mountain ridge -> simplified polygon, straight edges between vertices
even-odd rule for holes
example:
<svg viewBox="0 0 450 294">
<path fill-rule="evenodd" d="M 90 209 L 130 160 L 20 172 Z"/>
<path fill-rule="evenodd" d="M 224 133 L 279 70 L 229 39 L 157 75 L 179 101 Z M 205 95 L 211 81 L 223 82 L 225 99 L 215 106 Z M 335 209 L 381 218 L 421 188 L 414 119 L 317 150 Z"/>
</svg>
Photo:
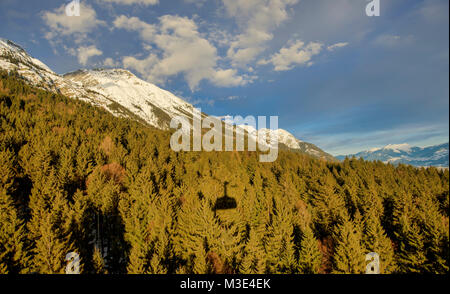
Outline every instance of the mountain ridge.
<svg viewBox="0 0 450 294">
<path fill-rule="evenodd" d="M 139 78 L 126 69 L 81 69 L 61 75 L 54 72 L 44 63 L 28 54 L 21 46 L 9 40 L 0 38 L 0 67 L 9 71 L 15 70 L 30 83 L 41 88 L 55 92 L 74 98 L 86 101 L 98 107 L 102 107 L 114 115 L 134 119 L 151 126 L 165 130 L 169 129 L 171 119 L 175 116 L 183 116 L 189 119 L 194 106 L 166 90 L 160 88 Z M 281 148 L 308 154 L 313 157 L 332 161 L 336 160 L 333 156 L 325 152 L 313 144 L 301 141 L 284 129 L 266 130 L 268 132 L 276 132 Z M 237 126 L 242 130 L 242 126 Z"/>
<path fill-rule="evenodd" d="M 343 160 L 347 157 L 350 158 L 354 157 L 374 161 L 379 160 L 385 163 L 400 164 L 408 164 L 419 167 L 426 167 L 430 166 L 443 167 L 449 167 L 449 142 L 425 147 L 418 147 L 407 144 L 390 144 L 380 148 L 374 148 L 354 154 L 336 156 L 336 159 Z"/>
</svg>

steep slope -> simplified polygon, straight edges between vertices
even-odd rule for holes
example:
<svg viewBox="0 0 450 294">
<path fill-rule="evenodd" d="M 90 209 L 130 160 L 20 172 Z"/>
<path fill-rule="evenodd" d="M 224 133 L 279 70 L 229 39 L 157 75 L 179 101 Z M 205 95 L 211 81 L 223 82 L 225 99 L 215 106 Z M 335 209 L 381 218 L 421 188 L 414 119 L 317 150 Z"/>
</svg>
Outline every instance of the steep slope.
<svg viewBox="0 0 450 294">
<path fill-rule="evenodd" d="M 32 57 L 22 48 L 10 40 L 0 39 L 0 68 L 10 71 L 16 71 L 27 80 L 30 84 L 46 90 L 63 94 L 72 98 L 82 100 L 104 109 L 117 116 L 130 118 L 160 129 L 169 129 L 171 119 L 176 116 L 184 116 L 191 120 L 193 106 L 169 92 L 140 79 L 127 70 L 121 69 L 78 70 L 61 76 L 54 72 L 42 62 Z M 281 148 L 297 152 L 309 154 L 313 157 L 329 160 L 335 160 L 334 157 L 312 144 L 298 140 L 290 133 L 282 129 L 274 131 L 263 129 L 259 131 L 276 132 Z M 240 130 L 247 130 L 256 141 L 257 132 L 241 126 Z"/>
<path fill-rule="evenodd" d="M 30 56 L 23 48 L 9 40 L 0 39 L 0 68 L 10 71 L 16 71 L 27 80 L 27 82 L 42 89 L 63 94 L 70 97 L 86 101 L 98 106 L 105 106 L 112 102 L 102 95 L 91 93 L 83 88 L 80 84 L 74 83 L 53 72 L 50 68 L 40 61 Z"/>
<path fill-rule="evenodd" d="M 176 116 L 182 116 L 191 117 L 192 110 L 193 106 L 169 92 L 138 78 L 129 71 L 121 69 L 101 69 L 97 70 L 81 70 L 71 73 L 65 74 L 64 78 L 72 82 L 81 84 L 86 89 L 93 93 L 97 93 L 115 102 L 107 107 L 117 111 L 117 107 L 123 108 L 130 112 L 134 115 L 151 125 L 163 129 L 168 129 L 172 118 Z"/>
<path fill-rule="evenodd" d="M 171 118 L 176 115 L 188 115 L 193 106 L 178 98 L 169 92 L 161 89 L 156 86 L 141 80 L 128 71 L 120 69 L 114 70 L 81 70 L 61 76 L 54 72 L 42 62 L 28 55 L 26 51 L 16 44 L 8 40 L 0 39 L 0 68 L 8 70 L 15 70 L 25 78 L 31 84 L 43 89 L 61 93 L 70 97 L 83 100 L 104 108 L 115 115 L 135 119 L 161 129 L 168 129 Z"/>
<path fill-rule="evenodd" d="M 382 148 L 375 148 L 367 151 L 359 152 L 360 153 L 344 156 L 338 156 L 337 158 L 341 160 L 345 159 L 345 157 L 351 157 L 362 158 L 366 160 L 379 160 L 387 163 L 398 164 L 402 163 L 420 167 L 423 166 L 449 167 L 449 143 L 445 143 L 439 145 L 431 146 L 423 148 L 419 147 L 415 147 L 405 144 L 388 145 Z"/>
</svg>

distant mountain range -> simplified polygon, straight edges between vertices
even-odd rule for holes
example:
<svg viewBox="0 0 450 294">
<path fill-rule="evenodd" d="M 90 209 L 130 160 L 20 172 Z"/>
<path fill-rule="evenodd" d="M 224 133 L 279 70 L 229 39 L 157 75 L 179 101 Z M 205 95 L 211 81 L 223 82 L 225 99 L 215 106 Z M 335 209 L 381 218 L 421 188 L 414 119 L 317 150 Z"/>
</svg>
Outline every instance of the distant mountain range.
<svg viewBox="0 0 450 294">
<path fill-rule="evenodd" d="M 157 128 L 167 130 L 173 117 L 180 116 L 191 118 L 192 110 L 194 106 L 168 91 L 162 89 L 153 84 L 143 81 L 127 70 L 123 69 L 110 69 L 80 70 L 62 75 L 57 74 L 41 61 L 32 57 L 20 46 L 9 40 L 0 38 L 0 69 L 11 71 L 16 71 L 31 84 L 43 89 L 63 94 L 74 99 L 80 99 L 107 110 L 116 116 L 129 118 Z M 271 130 L 264 129 L 257 131 L 273 132 L 277 135 L 281 149 L 288 149 L 293 151 L 307 154 L 313 157 L 332 161 L 336 160 L 333 156 L 325 152 L 313 144 L 301 141 L 283 129 Z M 250 129 L 245 126 L 239 126 L 236 131 L 245 131 L 255 134 L 256 130 Z"/>
<path fill-rule="evenodd" d="M 343 160 L 347 157 L 352 158 L 350 157 L 362 158 L 366 160 L 376 161 L 377 160 L 387 163 L 398 164 L 409 164 L 414 166 L 423 167 L 433 166 L 440 167 L 449 167 L 449 143 L 446 143 L 438 145 L 423 148 L 419 147 L 413 147 L 407 144 L 388 145 L 382 148 L 376 148 L 354 154 L 339 156 L 335 157 L 340 160 Z"/>
</svg>

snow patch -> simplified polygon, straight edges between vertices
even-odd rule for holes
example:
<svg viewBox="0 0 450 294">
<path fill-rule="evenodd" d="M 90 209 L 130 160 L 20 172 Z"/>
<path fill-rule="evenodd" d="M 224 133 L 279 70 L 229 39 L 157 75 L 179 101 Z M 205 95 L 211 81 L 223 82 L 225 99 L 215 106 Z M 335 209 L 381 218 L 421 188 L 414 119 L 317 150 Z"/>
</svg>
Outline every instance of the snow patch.
<svg viewBox="0 0 450 294">
<path fill-rule="evenodd" d="M 405 143 L 403 144 L 390 144 L 384 147 L 383 149 L 391 150 L 397 153 L 400 153 L 401 151 L 410 153 L 412 147 L 409 144 Z"/>
</svg>

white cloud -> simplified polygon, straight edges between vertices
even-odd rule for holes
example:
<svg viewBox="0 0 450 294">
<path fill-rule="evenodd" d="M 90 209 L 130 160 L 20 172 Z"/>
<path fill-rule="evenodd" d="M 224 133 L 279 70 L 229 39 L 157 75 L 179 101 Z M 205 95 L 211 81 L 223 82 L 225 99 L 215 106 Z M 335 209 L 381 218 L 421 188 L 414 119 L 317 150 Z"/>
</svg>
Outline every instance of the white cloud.
<svg viewBox="0 0 450 294">
<path fill-rule="evenodd" d="M 372 42 L 376 45 L 386 47 L 392 47 L 406 45 L 410 45 L 414 40 L 414 36 L 410 35 L 406 36 L 384 34 L 379 36 Z"/>
<path fill-rule="evenodd" d="M 229 69 L 225 70 L 217 70 L 214 75 L 210 80 L 217 86 L 227 87 L 234 86 L 241 86 L 247 84 L 249 81 L 249 79 L 237 75 L 237 70 L 233 69 Z"/>
<path fill-rule="evenodd" d="M 84 66 L 87 65 L 89 58 L 96 56 L 99 56 L 103 54 L 103 52 L 94 46 L 92 45 L 90 46 L 85 46 L 87 47 L 82 46 L 75 50 L 70 50 L 70 51 L 72 55 L 76 55 L 80 64 Z"/>
<path fill-rule="evenodd" d="M 159 57 L 153 52 L 143 59 L 138 59 L 131 56 L 127 56 L 123 58 L 123 63 L 124 67 L 134 69 L 143 75 L 148 80 L 155 83 L 164 83 L 168 77 L 175 76 L 181 73 L 188 83 L 191 90 L 195 90 L 202 80 L 208 80 L 216 85 L 226 87 L 244 85 L 251 81 L 245 76 L 238 76 L 236 70 L 229 69 L 224 70 L 217 67 L 217 49 L 206 39 L 199 32 L 196 23 L 191 19 L 184 17 L 166 15 L 159 18 L 159 24 L 154 26 L 146 23 L 137 18 L 128 18 L 125 16 L 120 16 L 114 21 L 114 25 L 118 28 L 122 28 L 138 31 L 142 39 L 155 45 L 162 53 Z M 153 29 L 152 34 L 143 32 L 150 31 L 150 27 Z"/>
<path fill-rule="evenodd" d="M 216 64 L 217 56 L 216 48 L 205 39 L 200 36 L 197 30 L 197 26 L 191 19 L 167 15 L 160 18 L 160 33 L 155 38 L 154 42 L 163 52 L 163 56 L 152 69 L 150 75 L 150 79 L 158 79 L 183 73 L 191 89 L 195 89 L 201 80 L 208 78 L 214 74 L 214 68 Z"/>
<path fill-rule="evenodd" d="M 227 100 L 231 101 L 240 99 L 240 97 L 235 95 L 233 96 L 229 96 L 221 100 Z"/>
<path fill-rule="evenodd" d="M 118 4 L 127 5 L 139 4 L 142 5 L 155 5 L 159 3 L 159 0 L 97 0 L 100 2 L 105 2 Z"/>
<path fill-rule="evenodd" d="M 80 64 L 85 65 L 86 65 L 89 59 L 90 58 L 96 56 L 100 56 L 104 53 L 93 45 L 91 46 L 85 47 L 81 47 L 77 49 L 78 53 L 78 60 Z"/>
<path fill-rule="evenodd" d="M 288 8 L 298 2 L 298 0 L 222 0 L 225 8 L 229 16 L 236 19 L 241 30 L 240 34 L 234 38 L 226 55 L 232 60 L 234 65 L 244 66 L 253 61 L 260 53 L 264 51 L 266 43 L 273 39 L 273 31 L 283 22 L 288 19 Z"/>
<path fill-rule="evenodd" d="M 80 5 L 80 16 L 72 17 L 67 16 L 65 10 L 65 4 L 52 11 L 43 11 L 42 17 L 44 21 L 51 30 L 46 34 L 46 38 L 50 40 L 58 36 L 65 36 L 74 35 L 74 41 L 79 43 L 85 38 L 87 34 L 93 31 L 97 27 L 106 23 L 98 19 L 95 10 L 90 6 L 81 2 Z"/>
<path fill-rule="evenodd" d="M 328 51 L 335 51 L 333 50 L 340 48 L 345 47 L 349 44 L 346 42 L 339 42 L 341 43 L 337 43 L 329 46 L 327 48 Z"/>
<path fill-rule="evenodd" d="M 103 66 L 111 68 L 120 66 L 120 63 L 115 61 L 111 58 L 106 58 L 103 62 Z"/>
<path fill-rule="evenodd" d="M 227 48 L 230 46 L 231 41 L 233 38 L 232 34 L 227 31 L 222 29 L 216 24 L 208 24 L 208 28 L 207 37 L 209 41 L 213 42 L 216 46 L 220 47 Z"/>
<path fill-rule="evenodd" d="M 271 63 L 274 67 L 274 71 L 286 71 L 292 69 L 296 65 L 305 65 L 309 66 L 312 65 L 312 57 L 319 54 L 322 50 L 323 44 L 315 42 L 311 42 L 305 46 L 305 43 L 299 40 L 298 40 L 289 47 L 285 47 L 281 49 L 278 53 L 274 54 L 269 60 L 260 60 L 257 64 L 263 65 Z"/>
<path fill-rule="evenodd" d="M 144 59 L 138 59 L 134 57 L 130 56 L 127 56 L 123 58 L 122 62 L 124 67 L 126 68 L 130 68 L 135 70 L 139 73 L 145 76 L 145 78 L 149 80 L 149 76 L 151 76 L 151 73 L 154 66 L 159 62 L 159 58 L 154 54 L 150 54 L 149 56 Z M 153 79 L 152 82 L 157 83 L 163 83 L 164 81 L 165 80 L 157 79 Z"/>
<path fill-rule="evenodd" d="M 155 26 L 144 22 L 139 19 L 140 18 L 134 17 L 130 17 L 130 18 L 123 15 L 116 18 L 113 23 L 116 28 L 120 28 L 125 29 L 131 31 L 135 31 L 139 32 L 140 35 L 143 40 L 148 41 L 152 41 L 156 30 Z"/>
</svg>

